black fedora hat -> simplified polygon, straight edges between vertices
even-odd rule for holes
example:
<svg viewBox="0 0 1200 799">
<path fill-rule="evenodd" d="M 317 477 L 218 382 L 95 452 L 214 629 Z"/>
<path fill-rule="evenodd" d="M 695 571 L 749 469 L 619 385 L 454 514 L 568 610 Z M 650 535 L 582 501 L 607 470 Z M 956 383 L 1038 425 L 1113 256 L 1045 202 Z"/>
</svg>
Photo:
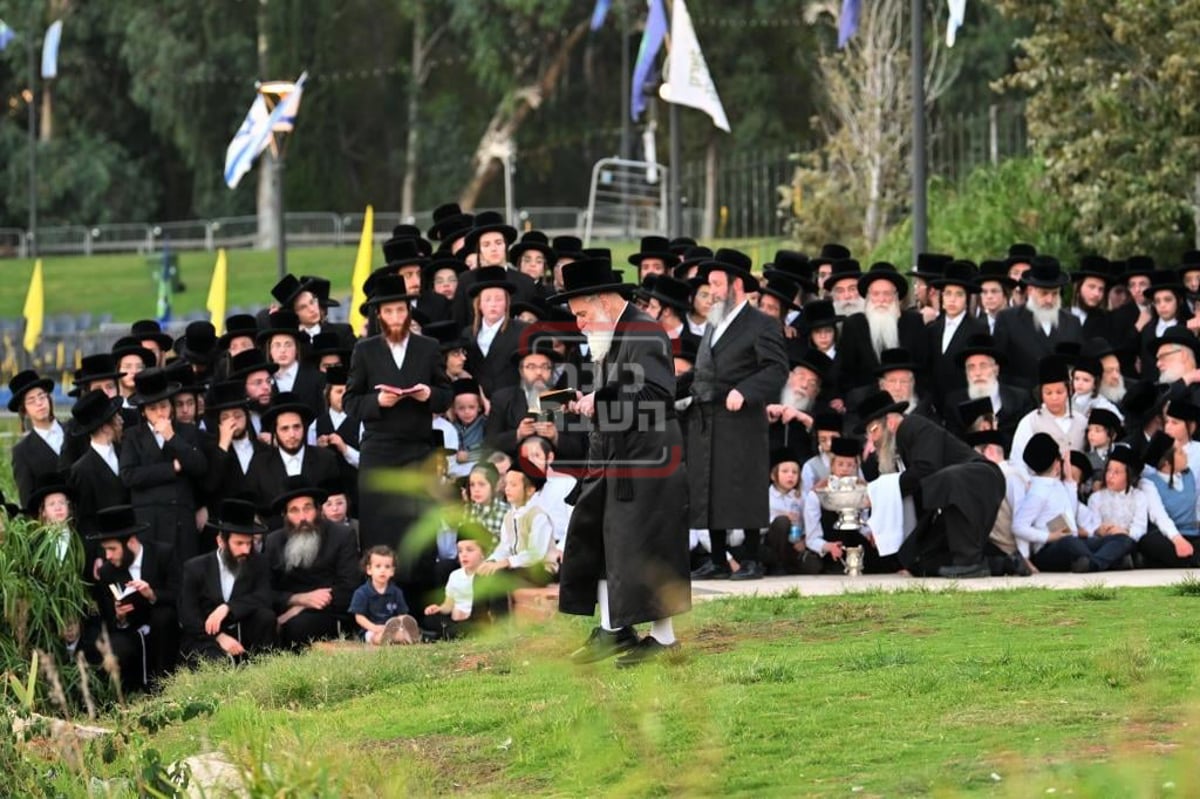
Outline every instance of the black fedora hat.
<svg viewBox="0 0 1200 799">
<path fill-rule="evenodd" d="M 911 355 L 907 349 L 900 347 L 883 350 L 879 357 L 880 364 L 874 371 L 875 376 L 879 377 L 891 371 L 903 371 L 916 372 L 916 366 Z"/>
<path fill-rule="evenodd" d="M 813 426 L 812 430 L 814 433 L 822 431 L 831 432 L 836 432 L 841 436 L 844 426 L 844 420 L 843 415 L 834 411 L 825 411 L 813 415 Z"/>
<path fill-rule="evenodd" d="M 680 359 L 688 362 L 694 365 L 699 349 L 699 340 L 695 338 L 682 336 L 679 338 L 671 339 L 672 357 Z"/>
<path fill-rule="evenodd" d="M 206 526 L 216 530 L 220 533 L 234 533 L 251 535 L 267 533 L 267 526 L 258 521 L 254 504 L 245 500 L 234 498 L 223 499 L 214 518 L 209 520 Z"/>
<path fill-rule="evenodd" d="M 968 294 L 978 293 L 980 289 L 977 281 L 978 271 L 976 266 L 973 262 L 966 260 L 956 260 L 946 265 L 941 276 L 931 281 L 930 285 L 940 290 L 952 285 L 961 287 L 966 290 Z"/>
<path fill-rule="evenodd" d="M 394 271 L 406 266 L 424 267 L 428 263 L 428 259 L 423 253 L 416 239 L 390 239 L 384 242 L 382 246 L 385 262 L 385 269 Z"/>
<path fill-rule="evenodd" d="M 451 241 L 459 236 L 455 234 L 467 232 L 472 225 L 473 216 L 463 212 L 458 203 L 451 202 L 436 207 L 432 213 L 433 223 L 425 235 L 432 241 Z"/>
<path fill-rule="evenodd" d="M 174 341 L 170 335 L 163 332 L 159 322 L 152 319 L 144 319 L 133 322 L 130 329 L 130 337 L 143 341 L 154 341 L 160 349 L 165 351 L 171 349 Z"/>
<path fill-rule="evenodd" d="M 110 353 L 99 353 L 85 356 L 81 359 L 80 366 L 73 374 L 72 387 L 69 396 L 78 397 L 88 383 L 107 380 L 116 380 L 124 374 L 117 369 L 116 359 Z"/>
<path fill-rule="evenodd" d="M 822 246 L 818 255 L 810 260 L 814 270 L 824 264 L 832 264 L 838 261 L 846 260 L 853 258 L 850 249 L 838 243 L 827 243 Z"/>
<path fill-rule="evenodd" d="M 806 254 L 797 251 L 787 250 L 777 250 L 771 263 L 763 265 L 763 276 L 769 280 L 776 277 L 783 277 L 810 292 L 816 292 L 817 288 L 813 276 L 813 268 Z"/>
<path fill-rule="evenodd" d="M 861 457 L 863 448 L 863 442 L 858 438 L 851 436 L 839 436 L 831 441 L 831 455 L 838 457 L 848 457 L 857 458 Z"/>
<path fill-rule="evenodd" d="M 937 280 L 943 273 L 946 266 L 954 260 L 952 255 L 940 253 L 923 252 L 918 254 L 914 268 L 908 272 L 909 276 L 928 281 Z"/>
<path fill-rule="evenodd" d="M 332 285 L 330 280 L 320 276 L 310 275 L 301 275 L 300 280 L 306 290 L 313 294 L 321 308 L 340 307 L 340 302 L 331 298 Z"/>
<path fill-rule="evenodd" d="M 386 274 L 380 276 L 371 287 L 371 291 L 364 305 L 368 307 L 395 302 L 406 302 L 413 299 L 417 299 L 418 295 L 408 292 L 405 280 L 401 277 L 394 275 Z"/>
<path fill-rule="evenodd" d="M 1154 349 L 1155 353 L 1165 345 L 1176 345 L 1186 347 L 1191 350 L 1198 364 L 1200 364 L 1200 340 L 1184 327 L 1176 325 L 1169 328 L 1155 340 Z"/>
<path fill-rule="evenodd" d="M 528 302 L 524 301 L 515 301 L 510 304 L 509 312 L 510 318 L 516 318 L 525 313 L 533 315 L 537 321 L 544 321 L 549 317 L 550 311 L 548 307 L 541 301 L 536 299 Z"/>
<path fill-rule="evenodd" d="M 24 395 L 35 388 L 39 388 L 48 394 L 52 393 L 54 386 L 54 381 L 49 378 L 40 377 L 35 370 L 30 369 L 19 372 L 7 383 L 12 395 L 7 405 L 10 412 L 17 412 L 22 406 Z"/>
<path fill-rule="evenodd" d="M 464 377 L 452 381 L 450 387 L 452 396 L 455 397 L 466 394 L 480 396 L 480 387 L 478 382 L 473 378 L 468 378 Z"/>
<path fill-rule="evenodd" d="M 516 349 L 511 358 L 512 362 L 518 366 L 525 357 L 534 354 L 542 355 L 548 358 L 552 364 L 560 363 L 565 359 L 554 347 L 555 339 L 563 334 L 561 328 L 541 323 L 536 323 L 525 328 L 521 335 Z"/>
<path fill-rule="evenodd" d="M 827 327 L 834 328 L 844 320 L 844 316 L 836 314 L 833 301 L 829 299 L 817 299 L 809 302 L 803 307 L 803 311 L 800 317 L 800 326 L 807 332 Z"/>
<path fill-rule="evenodd" d="M 1122 421 L 1118 415 L 1107 408 L 1101 407 L 1092 407 L 1089 411 L 1088 420 L 1088 425 L 1098 425 L 1112 431 L 1120 432 L 1124 426 Z"/>
<path fill-rule="evenodd" d="M 348 383 L 349 375 L 348 366 L 341 364 L 335 364 L 328 367 L 324 373 L 324 381 L 326 386 L 346 386 Z"/>
<path fill-rule="evenodd" d="M 1153 257 L 1146 255 L 1134 255 L 1128 257 L 1125 261 L 1125 268 L 1121 275 L 1122 282 L 1127 282 L 1130 278 L 1138 276 L 1148 277 L 1157 269 L 1155 261 Z"/>
<path fill-rule="evenodd" d="M 1097 278 L 1103 281 L 1106 286 L 1111 282 L 1113 277 L 1110 262 L 1102 256 L 1095 254 L 1082 256 L 1077 269 L 1070 274 L 1070 280 L 1077 283 L 1088 278 Z"/>
<path fill-rule="evenodd" d="M 462 259 L 452 255 L 439 255 L 432 258 L 422 269 L 422 277 L 427 289 L 432 289 L 433 279 L 437 272 L 444 270 L 453 270 L 456 275 L 460 275 L 468 270 L 468 266 Z"/>
<path fill-rule="evenodd" d="M 860 435 L 865 432 L 867 427 L 874 421 L 890 414 L 903 414 L 909 406 L 909 402 L 897 402 L 885 391 L 880 390 L 870 395 L 860 403 L 857 410 L 861 421 L 855 426 L 855 434 Z"/>
<path fill-rule="evenodd" d="M 958 368 L 963 368 L 967 359 L 975 355 L 985 355 L 991 357 L 998 365 L 1002 366 L 1006 364 L 1007 358 L 1004 352 L 996 348 L 993 336 L 986 333 L 977 333 L 969 336 L 963 349 L 956 354 L 955 360 Z"/>
<path fill-rule="evenodd" d="M 1022 276 L 1020 281 L 1021 285 L 1049 289 L 1063 288 L 1069 281 L 1069 277 L 1062 269 L 1058 260 L 1051 256 L 1040 255 L 1033 258 L 1029 269 Z"/>
<path fill-rule="evenodd" d="M 229 380 L 216 383 L 210 388 L 205 403 L 206 414 L 216 416 L 221 410 L 234 409 L 245 409 L 248 404 L 244 380 Z"/>
<path fill-rule="evenodd" d="M 1145 301 L 1153 303 L 1153 297 L 1161 291 L 1168 291 L 1174 294 L 1180 303 L 1186 299 L 1185 291 L 1178 273 L 1167 270 L 1157 270 L 1150 274 L 1150 285 L 1145 291 L 1143 296 Z"/>
<path fill-rule="evenodd" d="M 768 278 L 766 282 L 760 285 L 760 295 L 771 295 L 780 302 L 785 311 L 799 309 L 795 302 L 796 297 L 800 287 L 789 278 L 782 276 L 779 272 L 772 277 Z"/>
<path fill-rule="evenodd" d="M 135 376 L 135 392 L 129 399 L 130 404 L 136 407 L 140 407 L 171 398 L 182 391 L 181 383 L 170 380 L 170 376 L 166 369 L 157 367 L 143 370 Z"/>
<path fill-rule="evenodd" d="M 1143 461 L 1146 466 L 1155 469 L 1165 460 L 1175 447 L 1175 441 L 1171 436 L 1162 431 L 1156 431 L 1147 443 L 1143 451 Z"/>
<path fill-rule="evenodd" d="M 1135 475 L 1140 473 L 1142 464 L 1141 461 L 1131 447 L 1121 444 L 1111 448 L 1108 455 L 1108 461 L 1114 461 L 1125 464 L 1130 467 L 1132 471 Z"/>
<path fill-rule="evenodd" d="M 511 246 L 517 239 L 517 232 L 515 228 L 505 222 L 503 217 L 500 213 L 493 211 L 485 211 L 474 215 L 473 225 L 466 236 L 465 248 L 469 253 L 477 250 L 480 238 L 487 233 L 500 233 L 503 237 L 507 246 Z"/>
<path fill-rule="evenodd" d="M 191 363 L 184 359 L 177 358 L 168 362 L 163 368 L 167 375 L 169 381 L 179 382 L 181 386 L 179 393 L 203 394 L 206 388 L 205 381 L 197 376 L 196 372 Z"/>
<path fill-rule="evenodd" d="M 639 251 L 630 255 L 627 262 L 638 267 L 644 259 L 655 258 L 663 261 L 665 265 L 670 266 L 678 261 L 678 255 L 672 251 L 669 240 L 662 236 L 652 235 L 641 238 Z"/>
<path fill-rule="evenodd" d="M 1005 290 L 1015 289 L 1018 283 L 1008 275 L 1008 266 L 1006 262 L 999 260 L 983 260 L 979 266 L 979 271 L 976 277 L 977 284 L 982 288 L 983 284 L 989 282 L 999 282 Z"/>
<path fill-rule="evenodd" d="M 306 430 L 316 418 L 316 411 L 297 397 L 293 392 L 281 392 L 273 398 L 267 410 L 262 413 L 261 422 L 263 431 L 273 433 L 277 417 L 285 413 L 296 413 L 301 417 L 303 426 Z"/>
<path fill-rule="evenodd" d="M 38 477 L 34 488 L 31 492 L 26 503 L 25 514 L 30 517 L 37 517 L 42 503 L 50 494 L 61 493 L 69 499 L 73 498 L 71 490 L 59 474 L 52 473 Z"/>
<path fill-rule="evenodd" d="M 211 363 L 219 353 L 218 339 L 214 325 L 208 321 L 201 320 L 192 322 L 187 325 L 183 336 L 175 341 L 175 351 L 189 362 L 203 365 Z"/>
<path fill-rule="evenodd" d="M 328 491 L 318 486 L 312 485 L 308 478 L 301 475 L 296 475 L 285 479 L 282 493 L 272 499 L 272 510 L 276 513 L 283 513 L 286 509 L 287 504 L 292 500 L 301 497 L 310 497 L 318 507 L 328 498 Z"/>
<path fill-rule="evenodd" d="M 803 368 L 811 372 L 819 378 L 823 383 L 827 380 L 835 362 L 822 352 L 813 348 L 809 348 L 797 359 L 789 361 L 789 369 Z"/>
<path fill-rule="evenodd" d="M 752 261 L 750 257 L 741 251 L 730 248 L 720 248 L 715 253 L 712 259 L 702 262 L 699 266 L 699 276 L 706 278 L 712 271 L 721 271 L 731 278 L 737 277 L 742 279 L 745 293 L 756 293 L 759 289 L 759 282 L 752 273 Z"/>
<path fill-rule="evenodd" d="M 348 362 L 352 351 L 341 346 L 341 340 L 336 333 L 324 331 L 312 337 L 309 349 L 309 359 L 317 362 L 326 355 L 335 355 Z"/>
<path fill-rule="evenodd" d="M 969 429 L 976 421 L 985 416 L 995 417 L 995 409 L 989 397 L 983 397 L 959 402 L 956 408 L 964 428 Z"/>
<path fill-rule="evenodd" d="M 691 297 L 693 290 L 687 282 L 679 280 L 669 275 L 661 275 L 645 293 L 647 297 L 655 299 L 662 304 L 672 307 L 682 315 L 691 310 Z"/>
<path fill-rule="evenodd" d="M 94 515 L 95 529 L 86 538 L 91 541 L 124 540 L 135 536 L 149 528 L 148 524 L 138 522 L 133 506 L 127 504 L 110 506 L 99 511 Z"/>
<path fill-rule="evenodd" d="M 1008 249 L 1005 261 L 1006 265 L 1010 267 L 1014 265 L 1024 263 L 1032 265 L 1032 260 L 1039 255 L 1034 245 L 1026 243 L 1013 243 Z"/>
<path fill-rule="evenodd" d="M 1200 250 L 1189 250 L 1182 254 L 1178 268 L 1178 271 L 1181 276 L 1194 271 L 1200 271 Z"/>
<path fill-rule="evenodd" d="M 1043 357 L 1039 360 L 1037 368 L 1037 386 L 1041 386 L 1063 382 L 1070 388 L 1071 383 L 1069 370 L 1071 361 L 1069 357 L 1059 354 L 1052 354 Z"/>
<path fill-rule="evenodd" d="M 822 288 L 826 293 L 831 292 L 834 285 L 839 282 L 846 280 L 853 280 L 857 283 L 858 279 L 863 275 L 860 263 L 854 259 L 847 258 L 834 261 L 830 263 L 832 270 L 829 275 L 825 278 Z"/>
<path fill-rule="evenodd" d="M 243 380 L 250 375 L 260 371 L 266 371 L 272 375 L 278 371 L 278 365 L 269 361 L 265 353 L 256 348 L 243 351 L 230 358 L 229 378 Z"/>
<path fill-rule="evenodd" d="M 118 364 L 125 356 L 136 355 L 143 363 L 144 367 L 149 368 L 157 365 L 157 359 L 154 353 L 141 345 L 140 340 L 129 336 L 118 338 L 111 350 L 111 354 Z"/>
<path fill-rule="evenodd" d="M 1091 478 L 1095 470 L 1088 457 L 1084 452 L 1072 449 L 1069 453 L 1069 462 L 1071 466 L 1080 470 L 1080 482 L 1086 484 Z"/>
<path fill-rule="evenodd" d="M 427 257 L 431 255 L 433 251 L 432 243 L 424 238 L 421 231 L 417 226 L 410 224 L 399 224 L 393 227 L 391 240 L 408 239 L 415 241 L 418 249 L 423 255 Z"/>
<path fill-rule="evenodd" d="M 521 235 L 520 240 L 509 248 L 509 261 L 515 265 L 519 264 L 520 259 L 523 254 L 531 251 L 541 253 L 545 259 L 547 269 L 552 268 L 556 260 L 556 254 L 544 232 L 537 230 L 530 230 Z"/>
<path fill-rule="evenodd" d="M 899 273 L 893 264 L 881 261 L 873 264 L 868 271 L 860 276 L 858 280 L 858 292 L 861 297 L 866 298 L 870 284 L 879 280 L 885 280 L 893 284 L 897 292 L 897 299 L 901 301 L 907 296 L 909 285 L 907 279 Z"/>
<path fill-rule="evenodd" d="M 282 335 L 290 337 L 296 342 L 297 347 L 307 346 L 310 341 L 307 333 L 300 330 L 298 317 L 293 311 L 280 309 L 268 315 L 268 326 L 257 334 L 257 342 L 260 346 L 267 344 L 276 336 Z"/>
<path fill-rule="evenodd" d="M 1061 458 L 1061 447 L 1048 433 L 1040 432 L 1033 435 L 1027 443 L 1022 453 L 1022 458 L 1024 462 L 1035 475 L 1040 474 L 1050 469 L 1054 462 Z"/>
<path fill-rule="evenodd" d="M 293 302 L 306 289 L 302 281 L 294 275 L 287 273 L 269 291 L 282 308 L 291 309 Z"/>
<path fill-rule="evenodd" d="M 698 242 L 694 238 L 686 236 L 677 236 L 670 239 L 668 247 L 677 260 L 691 247 L 697 246 Z"/>
<path fill-rule="evenodd" d="M 550 298 L 550 302 L 560 303 L 573 298 L 609 292 L 619 293 L 626 297 L 630 296 L 636 287 L 618 279 L 612 268 L 611 261 L 600 258 L 584 258 L 566 265 L 562 268 L 563 290 Z"/>
<path fill-rule="evenodd" d="M 974 449 L 991 445 L 997 445 L 1001 447 L 1006 457 L 1010 451 L 1011 441 L 1009 435 L 1001 430 L 981 430 L 972 432 L 966 434 L 965 439 L 968 445 Z"/>
<path fill-rule="evenodd" d="M 688 271 L 702 263 L 713 258 L 714 254 L 710 248 L 698 245 L 698 246 L 689 247 L 684 253 L 678 264 L 672 267 L 672 275 L 678 279 L 684 279 Z"/>
<path fill-rule="evenodd" d="M 103 391 L 96 389 L 85 394 L 76 401 L 71 410 L 72 416 L 76 422 L 81 433 L 88 435 L 94 432 L 118 414 L 124 402 L 120 396 L 110 397 Z"/>
<path fill-rule="evenodd" d="M 554 237 L 551 241 L 551 248 L 556 255 L 556 259 L 569 258 L 577 260 L 584 256 L 583 249 L 583 242 L 579 237 L 571 235 L 562 235 Z"/>
<path fill-rule="evenodd" d="M 495 288 L 503 290 L 511 296 L 516 292 L 516 285 L 508 277 L 509 270 L 503 266 L 488 266 L 475 269 L 476 280 L 467 289 L 468 296 L 473 298 L 486 289 Z"/>
<path fill-rule="evenodd" d="M 431 323 L 422 327 L 422 334 L 437 341 L 440 349 L 443 353 L 452 350 L 464 348 L 467 343 L 462 334 L 462 326 L 452 320 L 446 320 Z"/>
<path fill-rule="evenodd" d="M 1186 422 L 1200 423 L 1200 407 L 1186 398 L 1180 398 L 1166 403 L 1163 411 L 1164 415 L 1176 419 Z"/>
<path fill-rule="evenodd" d="M 257 319 L 251 314 L 236 314 L 225 318 L 224 332 L 218 339 L 217 347 L 221 350 L 228 350 L 232 341 L 237 338 L 244 337 L 255 341 L 258 333 Z"/>
</svg>

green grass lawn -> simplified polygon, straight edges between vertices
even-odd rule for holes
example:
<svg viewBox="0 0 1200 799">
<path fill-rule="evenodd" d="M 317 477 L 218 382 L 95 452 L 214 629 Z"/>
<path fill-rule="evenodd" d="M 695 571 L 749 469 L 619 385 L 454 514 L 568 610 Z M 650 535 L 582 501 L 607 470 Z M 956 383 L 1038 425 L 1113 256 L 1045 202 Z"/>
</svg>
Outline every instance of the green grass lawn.
<svg viewBox="0 0 1200 799">
<path fill-rule="evenodd" d="M 46 256 L 43 260 L 46 303 L 45 314 L 111 313 L 116 321 L 130 321 L 155 315 L 157 291 L 145 256 L 131 254 L 91 256 Z M 227 251 L 229 270 L 227 307 L 259 305 L 270 302 L 269 288 L 276 282 L 276 252 L 237 249 Z M 356 246 L 335 248 L 293 248 L 288 251 L 288 270 L 295 274 L 319 274 L 332 280 L 335 296 L 349 294 Z M 177 316 L 205 308 L 216 253 L 179 253 L 180 268 L 186 291 L 175 296 L 173 310 Z M 31 259 L 0 260 L 0 318 L 13 318 L 21 316 L 33 264 Z M 759 264 L 770 259 L 781 242 L 758 240 L 721 243 L 744 248 Z M 637 250 L 637 242 L 599 242 L 611 247 L 616 265 L 626 265 L 627 256 Z M 383 266 L 382 248 L 374 248 L 374 267 Z"/>
<path fill-rule="evenodd" d="M 238 763 L 257 764 L 257 795 L 388 796 L 464 793 L 473 795 L 644 796 L 740 795 L 753 796 L 1067 795 L 1095 797 L 1197 795 L 1200 788 L 1190 753 L 1197 742 L 1194 693 L 1200 671 L 1199 590 L 1188 586 L 1156 589 L 1026 590 L 731 599 L 702 604 L 680 621 L 684 652 L 677 660 L 620 672 L 609 663 L 573 669 L 563 659 L 587 631 L 583 622 L 561 618 L 493 640 L 373 651 L 326 652 L 274 657 L 242 671 L 210 668 L 176 677 L 164 698 L 219 700 L 215 714 L 165 728 L 150 740 L 168 759 L 220 748 Z"/>
</svg>

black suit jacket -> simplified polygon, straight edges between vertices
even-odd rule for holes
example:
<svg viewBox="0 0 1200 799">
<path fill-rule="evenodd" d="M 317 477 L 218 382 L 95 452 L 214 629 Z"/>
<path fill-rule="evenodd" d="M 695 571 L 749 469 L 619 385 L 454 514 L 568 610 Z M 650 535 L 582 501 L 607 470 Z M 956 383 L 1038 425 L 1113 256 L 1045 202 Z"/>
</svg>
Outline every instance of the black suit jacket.
<svg viewBox="0 0 1200 799">
<path fill-rule="evenodd" d="M 123 433 L 120 457 L 121 480 L 130 491 L 130 500 L 140 521 L 152 527 L 142 538 L 171 544 L 177 548 L 176 555 L 183 560 L 194 554 L 198 545 L 194 513 L 198 503 L 193 484 L 201 484 L 208 466 L 199 447 L 199 435 L 192 424 L 174 423 L 175 434 L 160 450 L 148 425 L 144 421 Z M 181 473 L 174 472 L 172 460 L 179 460 Z"/>
<path fill-rule="evenodd" d="M 333 596 L 328 612 L 343 614 L 347 612 L 352 594 L 365 579 L 359 564 L 357 546 L 352 533 L 347 529 L 322 519 L 320 523 L 322 539 L 318 555 L 310 568 L 285 569 L 284 558 L 287 533 L 286 529 L 277 529 L 266 537 L 263 553 L 269 568 L 271 577 L 272 601 L 277 612 L 285 611 L 292 595 L 322 588 L 331 588 Z"/>
<path fill-rule="evenodd" d="M 302 361 L 299 365 L 293 384 L 292 392 L 298 400 L 311 409 L 314 415 L 319 413 L 324 409 L 325 405 L 323 393 L 325 385 L 324 377 L 317 367 L 311 363 Z"/>
<path fill-rule="evenodd" d="M 246 480 L 246 486 L 261 515 L 268 520 L 268 525 L 277 526 L 281 525 L 281 518 L 270 509 L 274 500 L 283 493 L 287 475 L 281 452 L 278 448 L 268 448 L 257 453 L 251 460 Z M 328 449 L 305 445 L 301 465 L 301 474 L 310 486 L 323 486 L 340 483 L 340 473 L 337 456 Z"/>
<path fill-rule="evenodd" d="M 510 453 L 516 453 L 518 444 L 517 429 L 528 411 L 528 402 L 524 391 L 519 384 L 500 389 L 491 399 L 491 409 L 485 430 L 485 440 L 488 447 Z M 571 414 L 557 415 L 559 435 L 555 453 L 556 460 L 578 461 L 586 456 L 587 444 L 586 434 L 579 432 L 568 432 L 563 429 L 569 426 L 574 431 L 579 431 L 578 416 Z"/>
<path fill-rule="evenodd" d="M 140 542 L 143 550 L 141 568 L 141 579 L 148 583 L 156 594 L 155 606 L 167 606 L 175 608 L 178 582 L 173 550 L 170 546 L 150 541 Z M 113 584 L 124 584 L 130 580 L 128 569 L 115 567 L 105 560 L 100 569 L 97 580 L 93 587 L 93 594 L 103 619 L 112 628 L 116 628 L 115 600 L 109 586 Z M 122 601 L 134 605 L 134 611 L 126 617 L 129 628 L 134 629 L 150 622 L 150 611 L 153 606 L 141 594 L 134 594 Z"/>
<path fill-rule="evenodd" d="M 85 539 L 96 531 L 95 513 L 108 507 L 130 503 L 130 492 L 123 482 L 120 475 L 113 472 L 97 452 L 89 445 L 88 449 L 72 466 L 68 475 L 68 485 L 71 489 L 74 508 L 75 528 Z M 87 541 L 89 557 L 95 552 L 95 543 Z M 120 455 L 120 445 L 115 445 L 119 461 Z"/>
<path fill-rule="evenodd" d="M 996 419 L 998 429 L 1011 435 L 1023 417 L 1036 407 L 1029 390 L 1001 383 L 997 389 L 1000 396 L 1001 407 Z M 966 434 L 966 427 L 958 410 L 959 404 L 968 400 L 967 390 L 963 387 L 948 394 L 942 412 L 948 429 L 963 438 Z"/>
<path fill-rule="evenodd" d="M 875 369 L 880 365 L 871 340 L 870 328 L 864 313 L 855 313 L 845 320 L 837 347 L 838 358 L 840 362 L 841 397 L 855 387 L 875 383 Z M 898 331 L 899 345 L 908 351 L 916 366 L 915 375 L 919 386 L 924 387 L 927 376 L 927 337 L 925 325 L 919 313 L 912 310 L 904 310 L 898 321 Z"/>
<path fill-rule="evenodd" d="M 1078 319 L 1066 310 L 1059 310 L 1058 323 L 1048 337 L 1036 323 L 1031 311 L 1024 307 L 1014 307 L 1001 312 L 997 319 L 994 337 L 996 347 L 1007 355 L 1008 362 L 1002 371 L 1005 382 L 1024 387 L 1032 387 L 1037 383 L 1038 363 L 1044 357 L 1052 354 L 1059 343 L 1071 342 L 1082 345 L 1082 327 Z"/>
<path fill-rule="evenodd" d="M 364 426 L 363 451 L 368 450 L 372 438 L 430 446 L 433 415 L 449 408 L 452 396 L 442 365 L 438 343 L 427 337 L 410 334 L 402 367 L 398 369 L 384 336 L 376 336 L 360 340 L 355 347 L 343 406 L 347 414 L 362 421 Z M 410 387 L 419 383 L 427 384 L 432 391 L 427 403 L 404 398 L 391 408 L 380 408 L 376 385 L 385 384 L 400 387 Z"/>
<path fill-rule="evenodd" d="M 49 478 L 61 475 L 59 454 L 55 453 L 47 443 L 36 433 L 31 431 L 24 434 L 18 442 L 13 445 L 11 453 L 13 473 L 22 507 L 27 507 L 29 498 L 39 483 L 44 483 Z M 64 437 L 63 450 L 66 448 L 69 435 L 64 426 Z"/>
<path fill-rule="evenodd" d="M 477 342 L 475 334 L 469 326 L 463 329 L 463 338 L 468 340 L 466 369 L 478 382 L 485 395 L 491 397 L 498 389 L 519 384 L 518 370 L 513 358 L 517 352 L 527 325 L 519 320 L 510 319 L 502 330 L 498 331 L 492 342 L 487 355 L 484 355 Z"/>
<path fill-rule="evenodd" d="M 208 467 L 203 486 L 203 502 L 212 512 L 217 510 L 224 499 L 237 497 L 249 492 L 249 464 L 246 471 L 242 470 L 241 463 L 232 445 L 227 452 L 219 448 L 219 435 L 207 432 L 203 437 L 202 445 Z M 248 437 L 253 451 L 251 462 L 261 453 L 274 451 L 272 447 L 264 443 L 251 433 Z"/>
<path fill-rule="evenodd" d="M 178 616 L 184 639 L 199 639 L 216 638 L 205 633 L 205 620 L 219 605 L 228 604 L 229 612 L 225 619 L 225 625 L 233 624 L 247 617 L 260 608 L 272 609 L 270 574 L 266 558 L 254 553 L 243 564 L 236 578 L 227 603 L 222 595 L 218 562 L 219 552 L 210 552 L 191 559 L 184 564 L 178 598 Z"/>
<path fill-rule="evenodd" d="M 935 404 L 941 407 L 947 394 L 958 388 L 965 388 L 966 380 L 964 370 L 957 365 L 957 356 L 965 347 L 971 336 L 988 333 L 988 326 L 985 320 L 965 314 L 954 333 L 946 350 L 942 351 L 942 340 L 945 328 L 945 314 L 940 314 L 927 328 L 927 350 L 926 361 L 929 365 L 930 389 Z"/>
</svg>

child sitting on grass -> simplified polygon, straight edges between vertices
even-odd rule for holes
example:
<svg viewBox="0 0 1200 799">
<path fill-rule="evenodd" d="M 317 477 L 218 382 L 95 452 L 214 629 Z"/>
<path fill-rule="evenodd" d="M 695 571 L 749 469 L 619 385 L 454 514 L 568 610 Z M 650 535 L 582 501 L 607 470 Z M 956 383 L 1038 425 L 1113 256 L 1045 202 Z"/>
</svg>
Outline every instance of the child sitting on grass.
<svg viewBox="0 0 1200 799">
<path fill-rule="evenodd" d="M 449 640 L 459 637 L 469 632 L 472 626 L 475 574 L 485 558 L 480 536 L 459 539 L 457 546 L 459 568 L 450 573 L 445 586 L 445 598 L 441 604 L 431 604 L 424 609 L 425 628 L 434 632 L 438 637 Z"/>
<path fill-rule="evenodd" d="M 391 582 L 395 572 L 395 554 L 389 546 L 377 545 L 368 550 L 363 559 L 363 565 L 368 579 L 353 594 L 349 608 L 359 626 L 363 631 L 362 637 L 365 642 L 372 645 L 409 644 L 420 641 L 420 632 L 416 621 L 409 613 L 403 594 L 399 588 Z"/>
</svg>

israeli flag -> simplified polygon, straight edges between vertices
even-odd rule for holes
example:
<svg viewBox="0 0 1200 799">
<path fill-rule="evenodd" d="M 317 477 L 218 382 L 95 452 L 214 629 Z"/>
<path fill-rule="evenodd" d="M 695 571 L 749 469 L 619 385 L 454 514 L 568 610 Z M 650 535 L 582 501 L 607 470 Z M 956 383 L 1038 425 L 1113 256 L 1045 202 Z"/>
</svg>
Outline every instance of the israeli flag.
<svg viewBox="0 0 1200 799">
<path fill-rule="evenodd" d="M 57 77 L 57 62 L 62 30 L 62 19 L 51 24 L 46 32 L 43 47 L 41 71 L 43 79 L 52 79 Z"/>
<path fill-rule="evenodd" d="M 15 37 L 15 34 L 11 28 L 2 20 L 0 20 L 0 51 L 3 51 Z"/>
<path fill-rule="evenodd" d="M 292 92 L 268 114 L 265 98 L 260 94 L 255 100 L 242 124 L 227 148 L 224 173 L 225 182 L 230 189 L 236 188 L 241 179 L 250 169 L 254 161 L 268 145 L 272 131 L 290 131 L 294 126 L 307 73 L 303 73 L 298 79 Z"/>
</svg>

